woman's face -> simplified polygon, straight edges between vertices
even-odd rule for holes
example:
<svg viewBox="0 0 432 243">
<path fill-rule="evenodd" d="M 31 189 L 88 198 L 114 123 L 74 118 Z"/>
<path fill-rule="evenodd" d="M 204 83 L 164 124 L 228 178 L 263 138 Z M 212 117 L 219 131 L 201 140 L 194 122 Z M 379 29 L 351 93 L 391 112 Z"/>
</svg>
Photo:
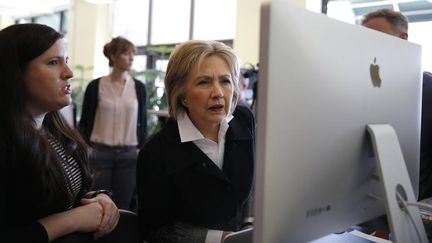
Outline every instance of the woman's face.
<svg viewBox="0 0 432 243">
<path fill-rule="evenodd" d="M 71 86 L 68 80 L 73 77 L 73 74 L 67 63 L 68 59 L 63 39 L 58 39 L 52 46 L 39 56 L 31 61 L 26 68 L 24 74 L 24 78 L 26 90 L 26 106 L 31 115 L 36 116 L 48 112 L 58 110 L 70 104 L 71 102 Z"/>
<path fill-rule="evenodd" d="M 133 63 L 134 57 L 135 52 L 132 50 L 127 50 L 129 51 L 122 52 L 118 54 L 112 58 L 113 66 L 115 68 L 117 68 L 123 71 L 129 71 L 131 68 Z"/>
<path fill-rule="evenodd" d="M 193 71 L 189 76 L 186 82 L 185 93 L 185 97 L 183 101 L 184 106 L 186 106 L 190 119 L 198 129 L 211 125 L 219 125 L 224 118 L 230 113 L 233 96 L 233 82 L 229 66 L 227 64 L 223 59 L 216 55 L 212 55 L 203 59 L 201 64 L 196 71 Z"/>
</svg>

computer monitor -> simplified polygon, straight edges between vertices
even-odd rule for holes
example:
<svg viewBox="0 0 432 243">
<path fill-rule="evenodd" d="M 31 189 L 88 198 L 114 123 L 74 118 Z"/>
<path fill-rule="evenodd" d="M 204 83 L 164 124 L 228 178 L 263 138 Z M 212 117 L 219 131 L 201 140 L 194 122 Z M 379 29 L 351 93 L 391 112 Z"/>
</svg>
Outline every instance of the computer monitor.
<svg viewBox="0 0 432 243">
<path fill-rule="evenodd" d="M 362 27 L 341 22 L 291 5 L 283 0 L 273 0 L 271 4 L 264 4 L 261 15 L 260 72 L 258 84 L 257 137 L 257 160 L 255 198 L 255 219 L 254 242 L 305 242 L 336 232 L 342 231 L 350 226 L 365 222 L 385 214 L 385 206 L 381 182 L 377 179 L 376 162 L 366 128 L 367 124 L 383 123 L 389 124 L 395 129 L 415 195 L 418 193 L 419 173 L 419 149 L 421 98 L 421 47 L 405 40 Z"/>
</svg>

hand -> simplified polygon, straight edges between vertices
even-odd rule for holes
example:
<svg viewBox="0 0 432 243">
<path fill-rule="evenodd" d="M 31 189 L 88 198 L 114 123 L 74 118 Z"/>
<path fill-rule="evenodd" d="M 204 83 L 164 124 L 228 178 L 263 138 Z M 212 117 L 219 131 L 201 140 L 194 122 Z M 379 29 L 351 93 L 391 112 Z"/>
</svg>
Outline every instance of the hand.
<svg viewBox="0 0 432 243">
<path fill-rule="evenodd" d="M 221 242 L 222 243 L 223 243 L 225 239 L 228 235 L 232 233 L 232 231 L 225 231 L 222 233 Z"/>
<path fill-rule="evenodd" d="M 120 216 L 117 206 L 115 204 L 109 196 L 105 194 L 98 194 L 94 199 L 102 206 L 103 210 L 103 214 L 102 219 L 98 228 L 94 235 L 95 239 L 99 238 L 104 235 L 114 230 L 118 223 Z"/>
<path fill-rule="evenodd" d="M 44 227 L 48 235 L 48 238 L 50 242 L 62 236 L 75 232 L 95 232 L 98 228 L 101 222 L 103 215 L 103 209 L 101 205 L 94 199 L 88 199 L 82 203 L 84 205 L 62 212 L 53 214 L 38 220 L 40 224 Z"/>
<path fill-rule="evenodd" d="M 94 199 L 86 199 L 86 201 L 81 200 L 83 205 L 73 209 L 70 211 L 73 216 L 73 221 L 76 225 L 76 231 L 83 232 L 93 232 L 97 230 L 101 222 L 103 215 L 103 209 L 101 205 Z"/>
</svg>

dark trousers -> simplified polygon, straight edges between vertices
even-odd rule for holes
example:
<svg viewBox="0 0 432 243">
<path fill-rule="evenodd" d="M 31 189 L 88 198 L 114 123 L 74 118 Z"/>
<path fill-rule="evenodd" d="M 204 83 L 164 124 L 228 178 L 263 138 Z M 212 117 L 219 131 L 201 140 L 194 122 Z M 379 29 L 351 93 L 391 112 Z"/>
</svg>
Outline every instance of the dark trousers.
<svg viewBox="0 0 432 243">
<path fill-rule="evenodd" d="M 109 146 L 97 144 L 93 144 L 93 152 L 91 156 L 91 161 L 94 171 L 94 190 L 102 189 L 113 190 L 112 198 L 118 208 L 129 210 L 132 198 L 135 191 L 136 180 L 137 146 Z"/>
</svg>

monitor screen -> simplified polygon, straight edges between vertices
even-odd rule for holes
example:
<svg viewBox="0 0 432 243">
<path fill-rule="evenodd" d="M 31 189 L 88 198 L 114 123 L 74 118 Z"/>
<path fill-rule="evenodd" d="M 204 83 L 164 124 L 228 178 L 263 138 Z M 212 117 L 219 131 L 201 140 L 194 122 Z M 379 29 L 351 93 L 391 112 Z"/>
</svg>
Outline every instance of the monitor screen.
<svg viewBox="0 0 432 243">
<path fill-rule="evenodd" d="M 366 130 L 366 124 L 390 124 L 396 131 L 409 175 L 416 195 L 418 194 L 421 81 L 421 47 L 407 41 L 359 26 L 348 24 L 293 6 L 282 0 L 273 0 L 271 4 L 265 4 L 262 9 L 260 47 L 260 74 L 258 82 L 257 141 L 257 167 L 255 197 L 255 220 L 254 242 L 305 242 L 345 229 L 385 214 L 384 201 L 378 199 L 382 194 L 382 186 L 377 178 L 376 163 Z"/>
</svg>

